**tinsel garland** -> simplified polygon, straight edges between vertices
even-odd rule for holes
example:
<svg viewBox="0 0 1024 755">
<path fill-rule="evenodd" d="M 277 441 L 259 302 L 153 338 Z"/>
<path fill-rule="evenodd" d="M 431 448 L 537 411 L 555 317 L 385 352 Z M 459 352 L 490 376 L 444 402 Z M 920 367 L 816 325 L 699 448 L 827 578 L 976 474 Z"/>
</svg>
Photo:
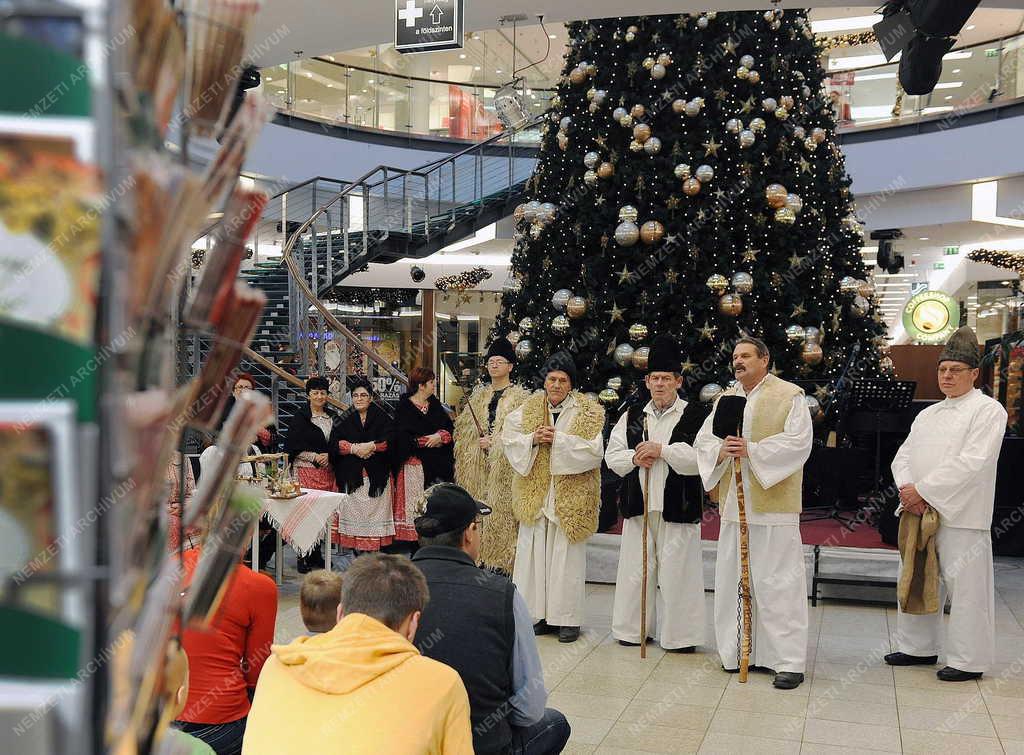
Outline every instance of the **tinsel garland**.
<svg viewBox="0 0 1024 755">
<path fill-rule="evenodd" d="M 1002 269 L 1012 270 L 1018 274 L 1024 276 L 1024 253 L 1016 252 L 1008 252 L 985 249 L 979 249 L 968 253 L 967 258 L 973 261 L 989 264 Z"/>
<path fill-rule="evenodd" d="M 834 49 L 842 47 L 850 47 L 868 44 L 878 41 L 873 30 L 861 32 L 829 36 L 818 36 L 817 41 L 821 52 L 826 53 Z"/>
<path fill-rule="evenodd" d="M 365 306 L 370 306 L 377 302 L 383 302 L 385 306 L 393 307 L 408 306 L 414 305 L 418 293 L 417 289 L 401 288 L 383 288 L 342 287 L 334 289 L 323 296 L 323 300 L 330 303 L 347 304 L 355 304 Z"/>
<path fill-rule="evenodd" d="M 484 267 L 477 267 L 455 275 L 444 276 L 438 277 L 435 281 L 435 286 L 438 290 L 443 291 L 453 290 L 462 291 L 473 288 L 482 282 L 492 277 L 492 273 Z"/>
</svg>

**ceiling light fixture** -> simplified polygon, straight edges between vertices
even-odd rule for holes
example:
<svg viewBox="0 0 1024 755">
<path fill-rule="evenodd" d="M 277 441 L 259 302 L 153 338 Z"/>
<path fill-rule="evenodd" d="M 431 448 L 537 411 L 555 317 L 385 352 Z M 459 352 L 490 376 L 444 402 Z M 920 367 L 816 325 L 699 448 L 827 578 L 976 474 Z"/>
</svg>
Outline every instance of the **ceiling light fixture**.
<svg viewBox="0 0 1024 755">
<path fill-rule="evenodd" d="M 883 19 L 880 14 L 873 14 L 871 15 L 819 20 L 811 22 L 811 29 L 816 34 L 823 34 L 869 28 Z"/>
</svg>

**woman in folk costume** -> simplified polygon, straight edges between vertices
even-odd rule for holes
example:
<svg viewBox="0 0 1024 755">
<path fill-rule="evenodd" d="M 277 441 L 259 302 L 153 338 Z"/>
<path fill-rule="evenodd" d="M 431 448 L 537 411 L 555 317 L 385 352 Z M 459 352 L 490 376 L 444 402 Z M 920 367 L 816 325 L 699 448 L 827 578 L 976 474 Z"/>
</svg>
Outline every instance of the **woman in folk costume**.
<svg viewBox="0 0 1024 755">
<path fill-rule="evenodd" d="M 424 367 L 415 367 L 410 374 L 407 392 L 400 399 L 396 414 L 395 445 L 392 456 L 397 479 L 394 500 L 395 540 L 414 542 L 418 540 L 414 524 L 416 504 L 426 487 L 438 482 L 450 482 L 454 481 L 453 426 L 451 418 L 435 394 L 436 380 L 434 371 Z"/>
<path fill-rule="evenodd" d="M 332 463 L 334 455 L 331 450 L 329 440 L 339 417 L 326 408 L 329 392 L 329 383 L 324 377 L 310 377 L 305 386 L 308 402 L 307 407 L 294 415 L 288 427 L 285 448 L 302 488 L 330 491 L 336 491 L 337 487 Z M 298 570 L 303 573 L 313 568 L 321 568 L 324 560 L 317 547 L 309 556 L 299 558 Z"/>
<path fill-rule="evenodd" d="M 485 362 L 490 381 L 476 387 L 455 423 L 455 480 L 475 498 L 486 502 L 493 512 L 482 520 L 480 536 L 480 558 L 484 565 L 510 575 L 513 567 L 518 528 L 511 507 L 512 469 L 501 447 L 501 433 L 506 417 L 529 397 L 529 391 L 510 382 L 510 374 L 515 364 L 514 346 L 505 338 L 501 337 L 494 340 L 486 353 Z"/>
<path fill-rule="evenodd" d="M 691 653 L 697 645 L 704 644 L 705 608 L 702 550 L 700 532 L 703 495 L 695 450 L 692 444 L 711 407 L 701 402 L 689 403 L 679 397 L 682 360 L 678 343 L 671 336 L 661 335 L 652 342 L 644 384 L 651 400 L 637 402 L 619 418 L 610 437 L 605 459 L 610 469 L 623 478 L 620 492 L 620 509 L 624 518 L 613 607 L 612 634 L 623 646 L 641 644 L 641 605 L 645 492 L 649 490 L 647 548 L 648 570 L 646 627 L 664 649 Z"/>
<path fill-rule="evenodd" d="M 334 469 L 338 490 L 349 495 L 339 515 L 337 533 L 334 541 L 343 547 L 364 551 L 376 551 L 392 542 L 395 534 L 390 464 L 388 448 L 393 431 L 393 423 L 384 411 L 373 402 L 372 389 L 368 381 L 360 378 L 351 388 L 352 406 L 335 425 L 330 441 L 332 451 L 337 451 Z"/>
<path fill-rule="evenodd" d="M 600 506 L 600 468 L 603 456 L 604 409 L 594 401 L 572 389 L 577 383 L 573 355 L 564 351 L 551 356 L 543 367 L 544 389 L 533 394 L 505 419 L 501 438 L 505 453 L 513 470 L 512 505 L 519 527 L 512 579 L 526 601 L 535 625 L 535 635 L 558 631 L 560 642 L 574 642 L 579 636 L 584 613 L 586 565 L 586 540 L 596 531 Z"/>
<path fill-rule="evenodd" d="M 736 483 L 735 460 L 739 460 L 745 516 L 748 526 L 752 627 L 752 651 L 749 664 L 775 670 L 774 687 L 792 690 L 804 681 L 808 631 L 807 587 L 799 520 L 802 504 L 802 469 L 810 455 L 814 430 L 801 388 L 768 373 L 771 358 L 767 346 L 757 338 L 739 338 L 733 350 L 733 367 L 737 384 L 722 394 L 745 398 L 729 430 L 717 435 L 716 413 L 724 407 L 721 398 L 699 431 L 695 443 L 701 476 L 707 491 L 717 487 L 722 520 L 716 559 L 714 618 L 717 645 L 723 667 L 730 672 L 739 671 L 740 649 L 738 645 L 738 588 L 741 576 L 739 501 Z"/>
<path fill-rule="evenodd" d="M 941 584 L 933 613 L 915 616 L 900 610 L 897 620 L 896 652 L 884 657 L 888 665 L 935 665 L 940 650 L 945 592 L 950 593 L 951 607 L 945 645 L 946 666 L 936 673 L 941 681 L 967 681 L 981 677 L 994 663 L 995 625 L 994 585 L 991 533 L 997 465 L 1008 414 L 1000 404 L 973 386 L 979 374 L 979 349 L 975 333 L 966 325 L 952 335 L 939 358 L 937 381 L 946 399 L 923 410 L 916 419 L 892 463 L 893 478 L 900 491 L 900 538 L 903 542 L 906 529 L 930 509 L 938 513 L 939 525 L 935 538 Z M 914 560 L 904 561 L 903 570 Z"/>
</svg>

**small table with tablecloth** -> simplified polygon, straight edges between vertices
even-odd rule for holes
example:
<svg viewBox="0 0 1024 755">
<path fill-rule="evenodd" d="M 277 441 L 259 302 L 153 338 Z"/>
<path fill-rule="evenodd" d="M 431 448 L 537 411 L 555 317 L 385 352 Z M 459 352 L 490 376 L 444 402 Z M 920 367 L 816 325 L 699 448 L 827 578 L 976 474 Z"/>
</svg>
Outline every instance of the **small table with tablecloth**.
<svg viewBox="0 0 1024 755">
<path fill-rule="evenodd" d="M 325 537 L 348 496 L 341 493 L 310 489 L 302 489 L 302 495 L 291 499 L 264 498 L 262 513 L 267 516 L 276 530 L 275 571 L 276 582 L 281 585 L 283 577 L 282 543 L 286 542 L 300 555 L 306 556 L 313 551 L 320 540 L 324 539 L 324 552 L 325 568 L 331 570 L 331 540 Z M 252 564 L 259 564 L 259 528 L 254 531 L 252 549 Z"/>
</svg>

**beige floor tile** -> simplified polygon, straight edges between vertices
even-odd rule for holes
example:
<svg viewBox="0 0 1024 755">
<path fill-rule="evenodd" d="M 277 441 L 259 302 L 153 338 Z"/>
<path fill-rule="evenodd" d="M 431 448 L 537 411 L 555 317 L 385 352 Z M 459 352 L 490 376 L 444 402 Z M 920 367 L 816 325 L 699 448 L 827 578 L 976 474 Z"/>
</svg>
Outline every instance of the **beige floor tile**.
<svg viewBox="0 0 1024 755">
<path fill-rule="evenodd" d="M 622 658 L 616 659 L 592 657 L 588 656 L 575 667 L 576 671 L 586 674 L 611 675 L 634 679 L 646 679 L 654 672 L 656 663 L 642 663 L 637 660 Z"/>
<path fill-rule="evenodd" d="M 897 688 L 944 689 L 950 689 L 950 682 L 940 682 L 936 676 L 937 666 L 919 666 L 915 667 L 892 667 L 894 681 Z M 970 681 L 957 685 L 974 688 L 975 684 Z"/>
<path fill-rule="evenodd" d="M 576 742 L 571 737 L 562 751 L 563 755 L 590 755 L 595 752 L 596 746 L 591 744 L 587 744 Z"/>
<path fill-rule="evenodd" d="M 949 711 L 901 705 L 899 709 L 899 723 L 902 730 L 910 729 L 937 732 L 949 732 L 973 736 L 993 738 L 997 736 L 993 723 L 987 712 L 969 712 L 965 710 Z"/>
<path fill-rule="evenodd" d="M 979 687 L 986 696 L 990 694 L 996 696 L 1005 697 L 1024 698 L 1024 679 L 995 677 L 995 678 L 982 677 L 982 679 L 977 681 Z M 1021 706 L 1024 707 L 1024 701 Z"/>
<path fill-rule="evenodd" d="M 705 731 L 715 714 L 713 709 L 705 707 L 667 702 L 653 702 L 635 699 L 621 714 L 618 722 L 643 728 L 650 725 L 700 731 Z"/>
<path fill-rule="evenodd" d="M 660 702 L 665 701 L 715 709 L 718 705 L 726 687 L 705 686 L 692 681 L 677 682 L 673 683 L 657 681 L 650 679 L 645 681 L 635 695 L 635 699 L 653 702 Z"/>
<path fill-rule="evenodd" d="M 987 709 L 991 716 L 1020 716 L 1022 711 L 1021 699 L 1017 698 L 994 696 L 985 694 L 983 700 L 983 709 Z"/>
<path fill-rule="evenodd" d="M 842 746 L 803 742 L 801 748 L 800 755 L 861 755 L 864 751 L 863 749 L 846 747 Z"/>
<path fill-rule="evenodd" d="M 570 740 L 581 744 L 598 745 L 614 724 L 615 720 L 608 720 L 589 717 L 566 715 L 571 728 Z"/>
<path fill-rule="evenodd" d="M 590 657 L 604 658 L 616 660 L 620 659 L 656 665 L 667 652 L 655 643 L 648 643 L 646 647 L 646 658 L 640 658 L 640 648 L 622 646 L 609 635 L 607 639 L 599 644 L 592 652 Z"/>
<path fill-rule="evenodd" d="M 654 725 L 640 727 L 624 722 L 617 722 L 602 742 L 599 751 L 614 750 L 635 750 L 658 753 L 696 753 L 704 738 L 703 732 L 699 731 Z"/>
<path fill-rule="evenodd" d="M 856 683 L 880 685 L 890 687 L 895 686 L 891 667 L 885 666 L 860 666 L 830 663 L 823 661 L 815 662 L 813 673 L 814 682 L 825 681 L 845 681 Z"/>
<path fill-rule="evenodd" d="M 1020 716 L 992 715 L 991 719 L 995 727 L 996 733 L 1001 740 L 1019 740 L 1024 741 L 1024 717 Z"/>
<path fill-rule="evenodd" d="M 983 707 L 984 702 L 979 691 L 976 686 L 973 688 L 928 689 L 905 687 L 897 687 L 896 692 L 897 700 L 901 706 L 924 707 L 950 711 L 963 710 L 967 712 L 977 712 Z"/>
<path fill-rule="evenodd" d="M 966 752 L 972 755 L 993 755 L 1004 752 L 997 739 L 989 739 L 958 734 L 909 730 L 903 729 L 902 734 L 903 752 L 908 755 L 913 755 L 919 753 L 923 755 L 934 755 L 945 753 L 959 755 Z"/>
<path fill-rule="evenodd" d="M 787 740 L 799 742 L 804 726 L 803 716 L 794 716 L 731 710 L 719 708 L 710 724 L 709 733 L 739 734 L 745 736 Z"/>
<path fill-rule="evenodd" d="M 720 732 L 707 734 L 699 751 L 703 755 L 797 755 L 800 751 L 800 743 L 796 741 L 789 741 L 767 738 L 759 736 L 750 736 Z"/>
<path fill-rule="evenodd" d="M 820 699 L 824 698 L 845 700 L 854 702 L 859 701 L 875 703 L 896 703 L 896 688 L 881 685 L 857 683 L 858 682 L 849 683 L 842 680 L 814 679 L 812 682 L 811 699 Z"/>
<path fill-rule="evenodd" d="M 554 691 L 550 694 L 548 700 L 548 706 L 556 709 L 567 715 L 573 715 L 613 720 L 618 718 L 630 703 L 631 697 L 614 697 L 601 694 L 584 694 L 573 692 Z"/>
<path fill-rule="evenodd" d="M 660 664 L 650 676 L 650 680 L 664 683 L 682 685 L 695 685 L 725 688 L 729 684 L 730 675 L 718 669 L 708 669 L 701 667 L 691 667 Z"/>
<path fill-rule="evenodd" d="M 565 692 L 572 692 L 591 695 L 605 695 L 615 697 L 634 697 L 643 684 L 641 680 L 605 675 L 595 675 L 573 672 L 569 672 L 552 691 L 560 693 Z"/>
<path fill-rule="evenodd" d="M 1024 740 L 1013 740 L 1001 739 L 1002 746 L 1006 755 L 1024 755 Z"/>
<path fill-rule="evenodd" d="M 730 686 L 725 692 L 719 704 L 720 708 L 742 711 L 772 713 L 802 717 L 806 715 L 808 704 L 808 697 L 790 695 L 775 689 L 767 690 L 754 687 Z"/>
<path fill-rule="evenodd" d="M 812 697 L 806 711 L 807 718 L 894 727 L 898 727 L 899 720 L 895 705 L 888 703 L 855 702 L 847 700 Z"/>
<path fill-rule="evenodd" d="M 808 718 L 806 724 L 802 741 L 808 743 L 846 746 L 856 742 L 857 749 L 893 752 L 900 752 L 900 731 L 893 727 Z"/>
</svg>

